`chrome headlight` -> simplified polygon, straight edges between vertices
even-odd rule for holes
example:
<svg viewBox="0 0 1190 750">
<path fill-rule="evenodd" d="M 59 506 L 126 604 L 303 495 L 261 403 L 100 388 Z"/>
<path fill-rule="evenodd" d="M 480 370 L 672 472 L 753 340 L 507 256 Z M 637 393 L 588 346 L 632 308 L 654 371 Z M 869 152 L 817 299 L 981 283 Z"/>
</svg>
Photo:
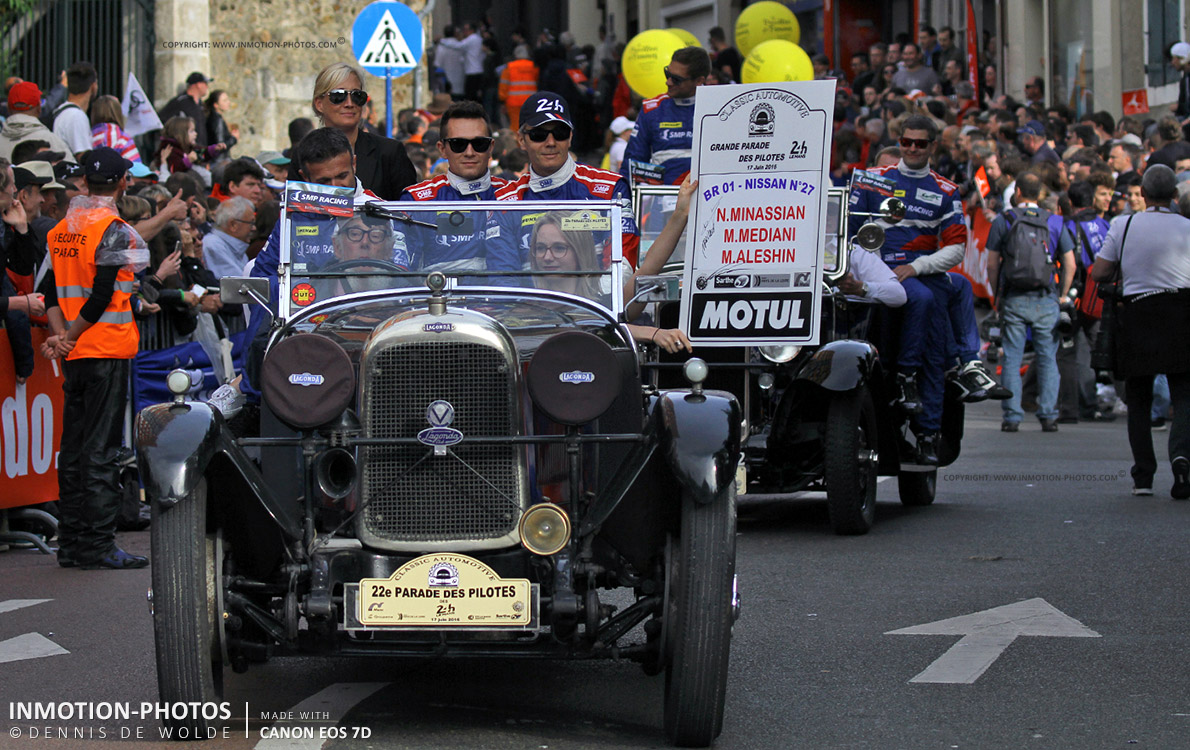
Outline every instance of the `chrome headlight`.
<svg viewBox="0 0 1190 750">
<path fill-rule="evenodd" d="M 758 352 L 767 360 L 775 364 L 782 364 L 793 360 L 800 352 L 802 346 L 792 345 L 773 345 L 758 347 Z"/>
<path fill-rule="evenodd" d="M 552 555 L 564 548 L 571 538 L 571 526 L 567 514 L 557 505 L 547 502 L 535 505 L 526 510 L 519 523 L 519 532 L 522 545 L 532 553 L 544 556 Z"/>
<path fill-rule="evenodd" d="M 176 369 L 169 372 L 166 379 L 166 383 L 167 387 L 172 394 L 179 397 L 184 396 L 189 393 L 192 386 L 191 376 L 188 371 L 181 369 Z"/>
</svg>

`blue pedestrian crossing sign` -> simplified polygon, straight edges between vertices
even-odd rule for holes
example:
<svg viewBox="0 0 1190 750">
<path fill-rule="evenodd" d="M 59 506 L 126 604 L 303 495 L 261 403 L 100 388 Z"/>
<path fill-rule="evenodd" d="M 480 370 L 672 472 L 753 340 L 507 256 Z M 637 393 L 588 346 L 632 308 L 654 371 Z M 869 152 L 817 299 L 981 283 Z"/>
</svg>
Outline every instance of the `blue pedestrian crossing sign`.
<svg viewBox="0 0 1190 750">
<path fill-rule="evenodd" d="M 371 74 L 382 77 L 389 75 L 396 77 L 409 72 L 417 66 L 424 52 L 424 29 L 418 15 L 405 4 L 388 0 L 381 0 L 370 4 L 360 11 L 352 27 L 352 51 L 362 67 Z"/>
</svg>

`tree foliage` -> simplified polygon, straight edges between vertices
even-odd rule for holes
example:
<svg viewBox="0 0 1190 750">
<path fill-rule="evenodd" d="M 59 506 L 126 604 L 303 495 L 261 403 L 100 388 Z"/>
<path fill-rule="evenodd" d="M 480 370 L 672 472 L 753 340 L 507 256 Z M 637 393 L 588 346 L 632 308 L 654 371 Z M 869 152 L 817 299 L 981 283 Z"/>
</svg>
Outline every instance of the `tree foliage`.
<svg viewBox="0 0 1190 750">
<path fill-rule="evenodd" d="M 14 74 L 19 57 L 19 52 L 16 48 L 17 39 L 9 38 L 9 33 L 16 22 L 23 16 L 31 12 L 38 5 L 38 0 L 0 0 L 0 84 L 5 79 Z"/>
</svg>

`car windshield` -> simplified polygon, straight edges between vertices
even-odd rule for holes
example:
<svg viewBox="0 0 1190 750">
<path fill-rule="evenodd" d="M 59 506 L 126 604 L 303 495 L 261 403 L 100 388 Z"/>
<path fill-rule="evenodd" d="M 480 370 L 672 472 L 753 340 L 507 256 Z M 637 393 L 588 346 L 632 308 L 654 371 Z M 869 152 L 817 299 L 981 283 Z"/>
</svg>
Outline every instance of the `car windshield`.
<svg viewBox="0 0 1190 750">
<path fill-rule="evenodd" d="M 640 253 L 643 260 L 666 225 L 677 204 L 678 190 L 677 186 L 638 186 L 637 191 L 638 206 L 637 215 L 641 234 Z M 685 262 L 686 240 L 686 233 L 684 229 L 675 248 L 666 264 L 667 268 L 681 267 Z"/>
<path fill-rule="evenodd" d="M 309 200 L 292 200 L 286 208 L 282 262 L 283 301 L 288 305 L 287 318 L 316 303 L 356 293 L 409 288 L 424 290 L 427 273 L 443 271 L 451 287 L 498 287 L 540 290 L 575 295 L 617 312 L 622 304 L 620 206 L 609 202 L 362 202 L 329 208 Z M 318 195 L 290 191 L 294 195 L 312 199 Z"/>
</svg>

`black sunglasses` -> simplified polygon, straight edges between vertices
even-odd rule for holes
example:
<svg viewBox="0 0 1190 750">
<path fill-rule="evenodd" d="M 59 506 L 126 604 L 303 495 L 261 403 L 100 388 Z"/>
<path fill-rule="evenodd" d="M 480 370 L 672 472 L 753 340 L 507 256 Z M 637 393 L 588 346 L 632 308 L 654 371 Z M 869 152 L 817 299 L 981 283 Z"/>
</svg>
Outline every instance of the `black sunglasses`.
<svg viewBox="0 0 1190 750">
<path fill-rule="evenodd" d="M 529 129 L 526 133 L 528 137 L 532 142 L 539 143 L 545 142 L 550 135 L 553 135 L 555 140 L 559 142 L 567 141 L 571 138 L 572 132 L 572 128 L 562 123 L 551 128 L 539 127 Z"/>
<path fill-rule="evenodd" d="M 326 93 L 328 100 L 335 105 L 339 105 L 345 102 L 349 95 L 355 105 L 362 107 L 369 99 L 367 92 L 361 89 L 348 90 L 344 89 L 332 89 Z"/>
<path fill-rule="evenodd" d="M 930 139 L 919 139 L 903 137 L 899 141 L 900 145 L 905 148 L 915 147 L 922 150 L 929 148 L 933 141 Z"/>
<path fill-rule="evenodd" d="M 458 137 L 452 138 L 445 138 L 444 141 L 454 153 L 464 153 L 469 145 L 476 153 L 484 153 L 491 149 L 494 139 L 491 137 L 464 138 Z"/>
<path fill-rule="evenodd" d="M 663 70 L 666 80 L 672 80 L 679 85 L 691 79 L 690 77 L 673 74 L 670 70 L 667 65 Z"/>
</svg>

